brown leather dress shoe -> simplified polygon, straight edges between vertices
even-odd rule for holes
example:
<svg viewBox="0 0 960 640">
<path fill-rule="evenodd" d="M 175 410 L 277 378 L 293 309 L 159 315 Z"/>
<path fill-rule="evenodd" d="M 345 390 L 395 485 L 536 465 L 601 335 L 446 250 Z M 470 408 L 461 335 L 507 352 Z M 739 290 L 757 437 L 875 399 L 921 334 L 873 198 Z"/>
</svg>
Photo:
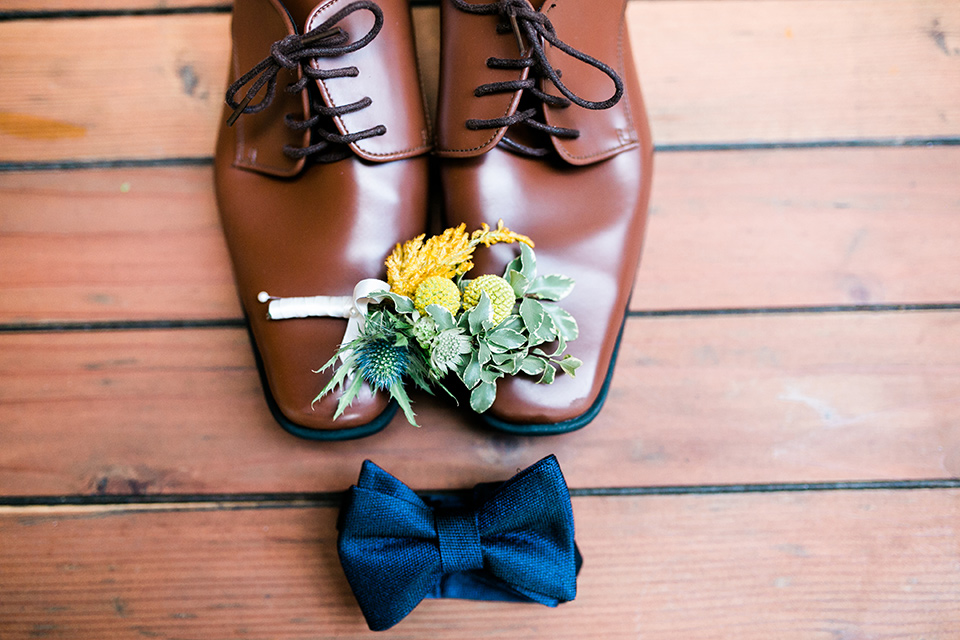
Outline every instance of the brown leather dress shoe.
<svg viewBox="0 0 960 640">
<path fill-rule="evenodd" d="M 575 288 L 562 305 L 579 321 L 579 336 L 566 350 L 583 361 L 575 376 L 558 376 L 552 385 L 536 385 L 536 377 L 518 376 L 501 381 L 494 405 L 483 417 L 497 429 L 520 434 L 562 433 L 583 427 L 598 414 L 607 392 L 634 277 L 640 258 L 652 172 L 652 143 L 624 20 L 625 0 L 569 0 L 476 2 L 469 0 L 442 0 L 441 59 L 437 154 L 443 158 L 440 170 L 446 215 L 450 225 L 465 222 L 470 229 L 502 218 L 507 226 L 535 240 L 539 273 L 562 273 L 575 279 Z M 474 273 L 500 273 L 512 257 L 510 245 L 499 245 L 477 257 Z"/>
<path fill-rule="evenodd" d="M 365 388 L 342 417 L 332 420 L 338 398 L 331 395 L 312 403 L 331 375 L 314 373 L 336 352 L 348 323 L 340 318 L 268 319 L 259 292 L 285 297 L 350 295 L 358 281 L 384 275 L 384 259 L 396 244 L 424 232 L 426 225 L 429 134 L 417 69 L 408 0 L 332 0 L 314 6 L 315 0 L 235 0 L 232 28 L 233 46 L 230 83 L 215 161 L 216 193 L 240 296 L 249 323 L 268 401 L 278 422 L 291 433 L 311 439 L 334 440 L 364 436 L 383 428 L 397 408 Z"/>
</svg>

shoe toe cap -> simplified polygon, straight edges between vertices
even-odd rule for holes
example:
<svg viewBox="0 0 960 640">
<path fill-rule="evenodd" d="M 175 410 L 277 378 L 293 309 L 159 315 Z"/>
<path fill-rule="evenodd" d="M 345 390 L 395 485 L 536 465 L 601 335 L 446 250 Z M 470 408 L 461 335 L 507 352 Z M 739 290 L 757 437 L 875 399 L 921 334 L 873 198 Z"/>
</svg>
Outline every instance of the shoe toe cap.
<svg viewBox="0 0 960 640">
<path fill-rule="evenodd" d="M 268 400 L 276 416 L 288 430 L 313 430 L 317 439 L 324 439 L 324 433 L 335 439 L 338 432 L 343 433 L 363 427 L 378 420 L 388 408 L 389 400 L 385 394 L 375 394 L 365 384 L 347 408 L 334 420 L 340 400 L 338 389 L 316 399 L 332 377 L 335 366 L 321 372 L 316 372 L 336 350 L 342 336 L 345 321 L 332 319 L 308 319 L 275 322 L 261 328 L 261 335 L 256 338 L 258 350 L 263 360 L 261 368 L 265 373 L 265 389 L 269 395 Z"/>
</svg>

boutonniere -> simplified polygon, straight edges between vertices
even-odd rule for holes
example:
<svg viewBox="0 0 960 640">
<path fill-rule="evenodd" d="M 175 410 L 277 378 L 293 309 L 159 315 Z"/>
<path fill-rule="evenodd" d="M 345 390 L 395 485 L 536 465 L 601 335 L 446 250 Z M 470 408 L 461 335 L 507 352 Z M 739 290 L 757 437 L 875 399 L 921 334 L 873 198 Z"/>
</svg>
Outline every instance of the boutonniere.
<svg viewBox="0 0 960 640">
<path fill-rule="evenodd" d="M 568 343 L 579 335 L 576 320 L 557 303 L 571 292 L 575 281 L 560 274 L 538 274 L 533 240 L 506 228 L 501 220 L 494 230 L 486 224 L 469 234 L 463 224 L 426 239 L 424 234 L 397 246 L 386 260 L 387 282 L 372 279 L 359 283 L 353 297 L 277 299 L 261 293 L 261 301 L 277 305 L 268 312 L 275 318 L 327 315 L 349 317 L 348 327 L 338 352 L 318 370 L 336 369 L 332 378 L 315 400 L 335 391 L 341 394 L 334 419 L 343 413 L 366 382 L 375 391 L 386 391 L 398 404 L 411 424 L 417 425 L 406 388 L 409 383 L 433 395 L 439 389 L 452 396 L 448 383 L 462 384 L 469 393 L 469 407 L 481 414 L 495 401 L 498 381 L 506 376 L 530 375 L 542 384 L 552 384 L 558 372 L 573 376 L 581 361 L 565 352 Z M 475 248 L 499 243 L 518 244 L 520 253 L 508 264 L 502 275 L 472 273 Z"/>
</svg>

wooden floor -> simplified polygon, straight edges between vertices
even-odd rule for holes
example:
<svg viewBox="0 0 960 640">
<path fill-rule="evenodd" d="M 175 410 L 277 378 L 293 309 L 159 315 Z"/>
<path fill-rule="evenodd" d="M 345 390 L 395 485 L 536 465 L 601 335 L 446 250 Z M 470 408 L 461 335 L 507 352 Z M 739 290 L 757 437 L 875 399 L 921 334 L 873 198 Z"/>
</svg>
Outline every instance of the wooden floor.
<svg viewBox="0 0 960 640">
<path fill-rule="evenodd" d="M 349 443 L 311 444 L 284 434 L 263 402 L 216 215 L 210 163 L 229 57 L 229 5 L 208 0 L 2 0 L 0 18 L 0 638 L 369 638 L 335 557 L 336 495 L 355 481 L 362 459 L 372 459 L 417 489 L 456 488 L 504 478 L 548 453 L 557 454 L 573 491 L 578 539 L 585 558 L 577 600 L 559 608 L 455 601 L 427 601 L 384 638 L 960 639 L 960 3 L 952 0 L 630 0 L 627 15 L 658 149 L 649 230 L 611 397 L 597 421 L 579 433 L 539 439 L 494 435 L 442 404 L 418 395 L 419 431 L 398 420 L 374 437 Z M 437 6 L 426 2 L 415 8 L 420 53 L 431 100 L 437 78 Z"/>
</svg>

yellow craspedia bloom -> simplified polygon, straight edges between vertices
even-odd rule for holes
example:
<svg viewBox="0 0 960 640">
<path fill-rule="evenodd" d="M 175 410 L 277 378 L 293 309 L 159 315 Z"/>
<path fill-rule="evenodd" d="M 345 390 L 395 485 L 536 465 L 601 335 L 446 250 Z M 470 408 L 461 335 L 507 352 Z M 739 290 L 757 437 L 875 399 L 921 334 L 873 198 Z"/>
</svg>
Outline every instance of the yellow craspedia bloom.
<svg viewBox="0 0 960 640">
<path fill-rule="evenodd" d="M 485 292 L 491 301 L 491 317 L 496 325 L 503 321 L 512 312 L 516 299 L 513 289 L 508 282 L 501 277 L 491 274 L 487 274 L 478 277 L 470 282 L 463 294 L 463 303 L 465 308 L 474 308 L 479 302 L 481 293 Z"/>
<path fill-rule="evenodd" d="M 458 287 L 451 279 L 439 276 L 432 276 L 427 278 L 417 286 L 414 297 L 414 305 L 421 315 L 426 315 L 426 307 L 431 304 L 436 304 L 447 309 L 453 316 L 459 311 L 461 295 Z"/>
</svg>

